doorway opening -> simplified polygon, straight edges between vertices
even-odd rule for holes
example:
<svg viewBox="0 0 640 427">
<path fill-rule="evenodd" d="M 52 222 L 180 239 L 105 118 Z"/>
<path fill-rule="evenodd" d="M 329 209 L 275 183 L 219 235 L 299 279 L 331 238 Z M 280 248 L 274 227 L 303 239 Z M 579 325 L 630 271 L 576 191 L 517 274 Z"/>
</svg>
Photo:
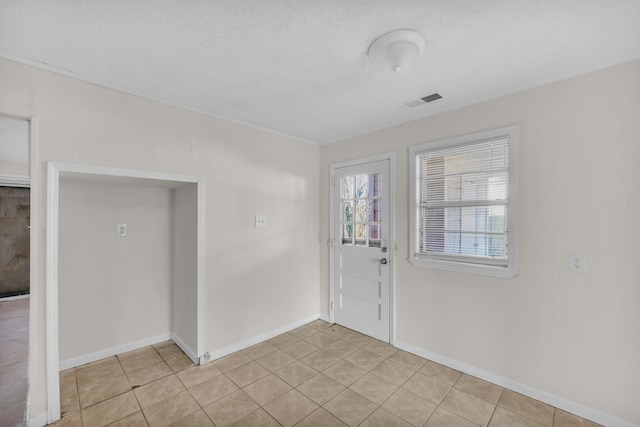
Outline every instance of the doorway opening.
<svg viewBox="0 0 640 427">
<path fill-rule="evenodd" d="M 24 187 L 6 186 L 0 179 L 0 221 L 2 225 L 2 231 L 0 235 L 0 300 L 7 301 L 7 298 L 28 296 L 30 292 L 30 235 L 29 231 L 30 225 L 30 187 Z"/>
<path fill-rule="evenodd" d="M 0 411 L 3 415 L 3 421 L 18 425 L 24 422 L 25 417 L 28 388 L 29 316 L 30 312 L 31 264 L 30 209 L 31 204 L 29 155 L 30 133 L 30 123 L 28 119 L 0 116 L 0 380 Z"/>
</svg>

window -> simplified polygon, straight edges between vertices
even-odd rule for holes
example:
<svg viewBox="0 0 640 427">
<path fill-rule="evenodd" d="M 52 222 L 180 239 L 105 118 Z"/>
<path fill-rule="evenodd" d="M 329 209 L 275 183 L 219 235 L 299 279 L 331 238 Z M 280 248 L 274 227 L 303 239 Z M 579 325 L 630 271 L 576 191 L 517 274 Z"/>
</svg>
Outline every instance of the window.
<svg viewBox="0 0 640 427">
<path fill-rule="evenodd" d="M 410 147 L 411 217 L 410 261 L 415 265 L 508 278 L 517 275 L 518 128 L 513 126 Z"/>
</svg>

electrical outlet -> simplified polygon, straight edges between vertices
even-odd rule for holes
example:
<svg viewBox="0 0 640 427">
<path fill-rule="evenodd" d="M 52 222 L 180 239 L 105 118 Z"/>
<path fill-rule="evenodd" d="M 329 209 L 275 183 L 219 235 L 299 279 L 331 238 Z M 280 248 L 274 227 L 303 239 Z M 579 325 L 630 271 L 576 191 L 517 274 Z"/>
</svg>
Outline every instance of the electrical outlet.
<svg viewBox="0 0 640 427">
<path fill-rule="evenodd" d="M 267 219 L 265 215 L 255 215 L 255 227 L 266 227 L 267 223 Z"/>
<path fill-rule="evenodd" d="M 117 228 L 117 232 L 118 236 L 122 237 L 126 237 L 128 232 L 128 229 L 127 224 L 118 224 Z"/>
<path fill-rule="evenodd" d="M 586 260 L 585 256 L 583 254 L 579 254 L 571 253 L 569 256 L 569 271 L 574 272 L 585 272 L 585 268 Z"/>
</svg>

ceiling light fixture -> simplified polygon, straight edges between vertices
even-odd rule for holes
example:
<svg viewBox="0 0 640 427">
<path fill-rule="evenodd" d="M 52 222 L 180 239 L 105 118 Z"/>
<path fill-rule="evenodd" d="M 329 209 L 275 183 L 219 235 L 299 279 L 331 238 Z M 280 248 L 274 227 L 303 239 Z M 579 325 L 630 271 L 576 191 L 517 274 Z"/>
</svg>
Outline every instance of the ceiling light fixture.
<svg viewBox="0 0 640 427">
<path fill-rule="evenodd" d="M 396 73 L 409 68 L 422 53 L 425 47 L 425 40 L 423 36 L 414 30 L 402 29 L 389 32 L 381 36 L 372 42 L 369 48 L 368 54 L 371 59 L 383 67 L 392 69 Z"/>
</svg>

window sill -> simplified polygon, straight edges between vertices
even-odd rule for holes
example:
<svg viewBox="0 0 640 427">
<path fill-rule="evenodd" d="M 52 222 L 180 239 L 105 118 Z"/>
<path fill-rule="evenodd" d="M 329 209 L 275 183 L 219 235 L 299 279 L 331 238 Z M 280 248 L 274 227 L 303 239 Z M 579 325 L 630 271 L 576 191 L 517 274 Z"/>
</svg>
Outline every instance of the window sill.
<svg viewBox="0 0 640 427">
<path fill-rule="evenodd" d="M 443 260 L 430 259 L 426 259 L 414 256 L 408 259 L 409 262 L 416 267 L 427 268 L 431 268 L 449 271 L 466 273 L 494 277 L 509 279 L 514 277 L 518 274 L 517 265 L 513 261 L 506 267 L 495 266 Z"/>
</svg>

